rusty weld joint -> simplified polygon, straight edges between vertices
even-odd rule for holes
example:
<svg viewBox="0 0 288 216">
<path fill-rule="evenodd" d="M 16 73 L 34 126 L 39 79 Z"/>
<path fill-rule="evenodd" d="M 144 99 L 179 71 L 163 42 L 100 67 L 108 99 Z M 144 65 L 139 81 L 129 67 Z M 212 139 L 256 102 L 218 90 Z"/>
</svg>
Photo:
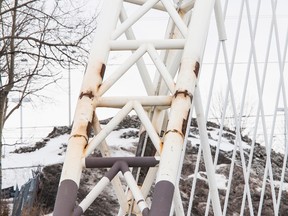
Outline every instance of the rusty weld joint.
<svg viewBox="0 0 288 216">
<path fill-rule="evenodd" d="M 137 203 L 137 206 L 140 202 L 144 202 L 144 199 L 140 199 Z"/>
<path fill-rule="evenodd" d="M 75 135 L 71 135 L 69 139 L 73 138 L 72 137 L 76 138 L 81 137 L 85 139 L 87 144 L 88 142 L 88 138 L 86 136 L 78 134 L 73 134 Z"/>
<path fill-rule="evenodd" d="M 172 129 L 174 130 L 169 130 L 165 132 L 165 135 L 171 132 L 173 133 L 177 133 L 180 134 L 184 139 L 184 137 L 183 133 L 176 129 Z"/>
<path fill-rule="evenodd" d="M 174 95 L 175 99 L 179 94 L 184 94 L 185 98 L 187 96 L 189 96 L 191 101 L 192 103 L 193 95 L 189 92 L 187 91 L 189 90 L 181 91 L 177 90 Z"/>
<path fill-rule="evenodd" d="M 81 99 L 83 98 L 81 97 L 87 96 L 85 97 L 89 97 L 89 99 L 93 99 L 94 97 L 93 93 L 91 92 L 93 91 L 90 91 L 86 92 L 85 93 L 83 92 L 82 91 L 79 97 Z"/>
</svg>

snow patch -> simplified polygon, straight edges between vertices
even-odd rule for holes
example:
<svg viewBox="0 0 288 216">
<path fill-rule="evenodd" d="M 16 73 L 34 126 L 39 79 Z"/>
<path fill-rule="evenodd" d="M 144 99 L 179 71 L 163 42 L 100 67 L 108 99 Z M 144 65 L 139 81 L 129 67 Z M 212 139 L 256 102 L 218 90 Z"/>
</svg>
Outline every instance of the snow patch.
<svg viewBox="0 0 288 216">
<path fill-rule="evenodd" d="M 66 144 L 70 135 L 62 135 L 53 139 L 49 140 L 46 145 L 42 148 L 33 152 L 18 154 L 9 152 L 9 154 L 5 154 L 5 156 L 2 160 L 3 171 L 3 188 L 11 186 L 15 186 L 18 185 L 19 187 L 27 182 L 31 177 L 32 179 L 32 174 L 31 170 L 35 169 L 39 166 L 41 167 L 53 164 L 60 163 L 64 161 L 64 157 L 63 150 L 60 149 L 65 142 Z"/>
</svg>

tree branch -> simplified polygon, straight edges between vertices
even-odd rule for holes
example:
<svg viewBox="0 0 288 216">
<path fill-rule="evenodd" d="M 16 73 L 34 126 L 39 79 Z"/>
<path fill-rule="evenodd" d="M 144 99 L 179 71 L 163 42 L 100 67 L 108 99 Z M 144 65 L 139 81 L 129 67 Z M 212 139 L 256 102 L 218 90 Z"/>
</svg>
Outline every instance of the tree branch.
<svg viewBox="0 0 288 216">
<path fill-rule="evenodd" d="M 38 1 L 36 0 L 31 0 L 29 1 L 19 5 L 14 5 L 14 7 L 8 9 L 2 12 L 0 10 L 0 16 L 1 16 L 12 11 L 18 10 L 17 9 L 28 5 L 32 3 Z M 0 8 L 1 7 L 2 9 L 2 4 L 3 0 L 1 0 Z"/>
</svg>

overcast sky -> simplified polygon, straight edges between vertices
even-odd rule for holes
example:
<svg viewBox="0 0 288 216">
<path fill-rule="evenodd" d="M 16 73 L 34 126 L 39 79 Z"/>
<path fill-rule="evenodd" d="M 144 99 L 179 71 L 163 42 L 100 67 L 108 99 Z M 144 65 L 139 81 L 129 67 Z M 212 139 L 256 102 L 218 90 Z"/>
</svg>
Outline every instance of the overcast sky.
<svg viewBox="0 0 288 216">
<path fill-rule="evenodd" d="M 42 137 L 48 133 L 52 126 L 68 125 L 68 71 L 63 71 L 63 79 L 59 85 L 52 87 L 43 92 L 48 96 L 53 98 L 53 103 L 33 104 L 24 102 L 22 111 L 24 139 L 29 139 L 31 136 L 37 139 Z M 235 96 L 241 98 L 244 89 L 245 77 L 251 44 L 250 39 L 248 17 L 245 5 L 244 6 L 240 31 L 238 45 L 235 46 L 235 39 L 237 36 L 237 29 L 241 6 L 242 1 L 238 0 L 229 1 L 225 23 L 228 40 L 226 42 L 229 61 L 230 63 L 236 46 L 237 52 L 234 60 L 233 81 Z M 259 15 L 255 40 L 255 44 L 257 59 L 257 66 L 259 70 L 259 75 L 262 76 L 264 72 L 265 60 L 267 51 L 272 19 L 271 0 L 261 0 L 261 6 Z M 200 85 L 204 106 L 206 105 L 210 87 L 215 58 L 218 42 L 218 37 L 215 19 L 213 14 L 211 21 L 199 84 Z M 273 113 L 276 101 L 277 89 L 280 79 L 279 67 L 277 53 L 277 44 L 275 38 L 275 33 L 273 33 L 267 68 L 267 74 L 264 91 L 265 114 Z M 168 18 L 164 12 L 151 11 L 136 25 L 132 28 L 140 38 L 161 38 L 164 34 Z M 115 94 L 130 95 L 145 94 L 145 92 L 139 76 L 134 66 L 131 71 L 107 94 L 111 95 Z M 288 4 L 286 0 L 279 0 L 276 12 L 279 35 L 280 51 L 282 57 L 287 37 L 288 11 Z M 227 83 L 227 79 L 223 55 L 223 51 L 220 51 L 214 86 L 214 96 L 218 92 L 226 90 Z M 11 138 L 20 134 L 20 109 L 7 121 L 4 137 L 4 142 L 8 143 L 12 142 Z M 72 102 L 72 113 L 74 112 L 76 101 L 78 96 L 82 78 L 84 72 L 82 68 L 70 68 L 72 88 L 71 94 Z M 255 68 L 253 63 L 250 70 L 247 99 L 253 103 L 258 101 L 257 97 Z M 109 71 L 113 71 L 131 54 L 126 52 L 111 53 L 107 68 L 108 77 Z M 257 1 L 248 1 L 250 5 L 251 15 L 255 17 L 256 11 Z M 108 117 L 116 113 L 108 110 L 100 112 L 100 118 Z M 99 10 L 98 4 L 91 0 L 88 6 L 89 10 Z M 155 71 L 150 61 L 148 60 L 148 67 L 151 72 L 152 77 Z M 287 68 L 285 68 L 285 82 L 287 93 L 288 77 Z M 132 13 L 136 7 L 128 7 L 128 13 Z M 129 88 L 124 88 L 120 86 L 127 85 L 129 82 Z M 279 106 L 283 106 L 283 96 Z M 254 28 L 254 19 L 252 19 L 252 28 Z M 223 8 L 226 1 L 222 1 Z M 73 4 L 77 4 L 77 1 L 73 2 Z"/>
</svg>

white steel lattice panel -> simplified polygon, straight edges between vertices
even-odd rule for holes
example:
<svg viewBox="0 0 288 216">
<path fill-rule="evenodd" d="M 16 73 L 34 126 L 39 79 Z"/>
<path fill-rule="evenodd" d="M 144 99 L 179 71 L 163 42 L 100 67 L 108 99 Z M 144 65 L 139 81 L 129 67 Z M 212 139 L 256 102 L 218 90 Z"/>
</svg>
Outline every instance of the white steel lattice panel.
<svg viewBox="0 0 288 216">
<path fill-rule="evenodd" d="M 232 1 L 224 0 L 209 1 L 127 0 L 123 4 L 122 0 L 105 0 L 98 29 L 79 98 L 55 207 L 55 215 L 72 214 L 82 169 L 92 167 L 107 167 L 111 168 L 74 211 L 75 216 L 86 210 L 107 184 L 111 181 L 116 193 L 120 206 L 119 215 L 135 213 L 156 216 L 172 215 L 288 215 L 287 130 L 287 89 L 288 75 L 287 68 L 288 14 L 286 1 L 262 0 L 253 1 L 243 0 Z M 128 114 L 137 114 L 142 123 L 136 155 L 137 159 L 128 157 L 119 159 L 111 156 L 109 144 L 105 138 Z M 114 118 L 102 128 L 98 120 L 108 109 L 116 110 Z M 128 166 L 140 167 L 147 162 L 153 167 L 147 172 L 130 172 Z M 103 158 L 85 158 L 96 149 L 100 149 Z M 118 171 L 123 171 L 128 194 L 123 190 Z M 88 141 L 87 129 L 91 124 L 96 135 Z M 75 197 L 65 200 L 65 193 L 69 188 Z M 63 210 L 63 199 L 70 208 Z M 148 153 L 144 148 L 153 145 Z M 146 198 L 152 199 L 151 205 Z M 136 202 L 131 201 L 131 195 Z"/>
<path fill-rule="evenodd" d="M 225 134 L 231 130 L 236 137 L 233 149 L 229 149 L 231 156 L 231 165 L 216 166 L 217 172 L 222 174 L 229 171 L 229 175 L 225 180 L 226 185 L 221 196 L 222 201 L 223 215 L 232 215 L 232 213 L 243 215 L 287 215 L 287 182 L 288 178 L 287 167 L 287 86 L 288 82 L 287 63 L 287 37 L 288 23 L 287 2 L 283 1 L 247 1 L 222 1 L 227 41 L 217 42 L 215 35 L 211 34 L 215 29 L 211 26 L 207 42 L 199 84 L 202 98 L 206 107 L 206 117 L 208 121 L 220 123 L 217 140 L 216 156 L 216 160 L 223 154 L 219 149 L 227 151 Z M 246 134 L 250 139 L 243 138 Z M 209 214 L 207 208 L 205 214 Z M 193 203 L 197 202 L 195 197 Z"/>
</svg>

